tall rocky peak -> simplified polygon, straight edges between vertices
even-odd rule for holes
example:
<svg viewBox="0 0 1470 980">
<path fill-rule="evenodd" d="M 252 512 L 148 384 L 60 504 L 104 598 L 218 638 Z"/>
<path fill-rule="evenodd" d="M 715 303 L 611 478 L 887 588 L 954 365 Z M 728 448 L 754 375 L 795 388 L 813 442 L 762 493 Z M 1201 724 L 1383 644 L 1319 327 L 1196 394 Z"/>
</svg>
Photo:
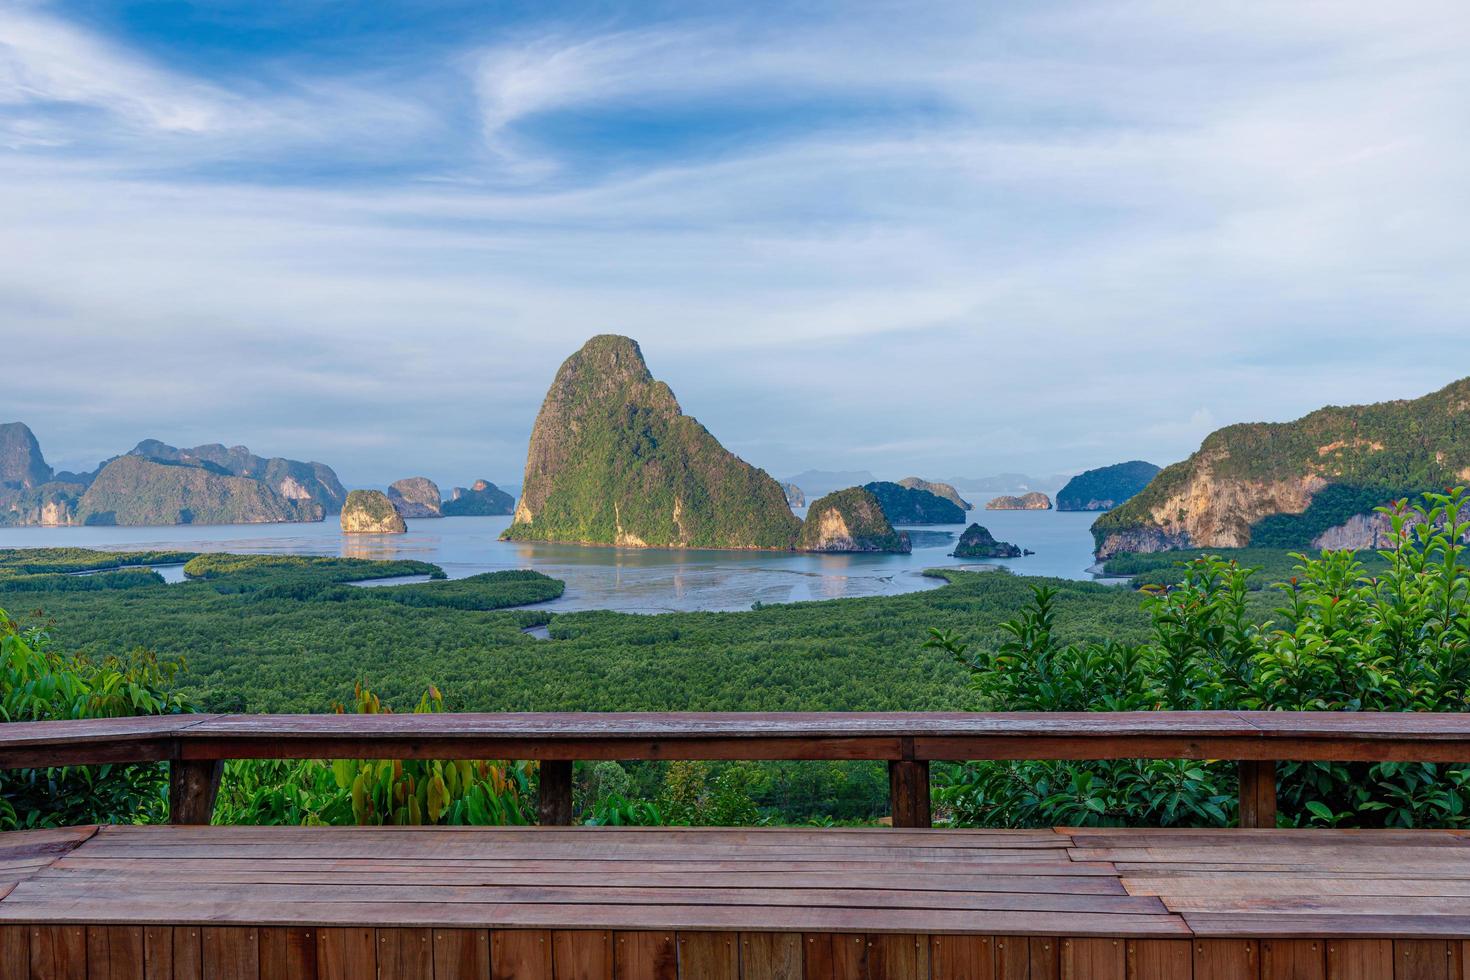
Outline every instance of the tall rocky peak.
<svg viewBox="0 0 1470 980">
<path fill-rule="evenodd" d="M 671 389 L 651 375 L 635 340 L 615 335 L 596 335 L 563 363 L 550 387 L 533 427 L 521 495 L 506 538 L 644 547 L 794 548 L 801 527 L 787 505 L 781 486 L 767 474 L 729 453 L 697 420 L 683 414 Z"/>
<path fill-rule="evenodd" d="M 450 499 L 442 503 L 441 512 L 443 516 L 484 516 L 513 514 L 515 505 L 515 498 L 484 479 L 475 480 L 470 488 L 453 487 Z"/>
<path fill-rule="evenodd" d="M 1374 547 L 1377 538 L 1372 509 L 1393 499 L 1470 482 L 1470 381 L 1468 377 L 1418 399 L 1320 409 L 1292 422 L 1235 424 L 1211 433 L 1193 455 L 1160 471 L 1139 494 L 1098 518 L 1092 529 L 1099 558 L 1126 551 L 1145 552 L 1184 548 L 1230 548 L 1251 545 L 1302 549 Z"/>
<path fill-rule="evenodd" d="M 9 485 L 10 489 L 32 489 L 50 481 L 54 471 L 45 461 L 39 444 L 31 430 L 23 422 L 0 423 L 0 486 Z"/>
</svg>

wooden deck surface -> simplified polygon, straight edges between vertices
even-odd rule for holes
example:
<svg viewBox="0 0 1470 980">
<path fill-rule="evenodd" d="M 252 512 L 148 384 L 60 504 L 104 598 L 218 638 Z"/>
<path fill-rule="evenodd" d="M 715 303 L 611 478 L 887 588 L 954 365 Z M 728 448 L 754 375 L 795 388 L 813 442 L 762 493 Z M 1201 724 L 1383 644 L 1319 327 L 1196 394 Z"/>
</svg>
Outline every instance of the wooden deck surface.
<svg viewBox="0 0 1470 980">
<path fill-rule="evenodd" d="M 0 977 L 29 977 L 300 977 L 755 978 L 942 980 L 949 978 L 1359 978 L 1465 980 L 1470 921 L 1470 833 L 1449 831 L 869 830 L 721 829 L 100 827 L 0 834 Z"/>
</svg>

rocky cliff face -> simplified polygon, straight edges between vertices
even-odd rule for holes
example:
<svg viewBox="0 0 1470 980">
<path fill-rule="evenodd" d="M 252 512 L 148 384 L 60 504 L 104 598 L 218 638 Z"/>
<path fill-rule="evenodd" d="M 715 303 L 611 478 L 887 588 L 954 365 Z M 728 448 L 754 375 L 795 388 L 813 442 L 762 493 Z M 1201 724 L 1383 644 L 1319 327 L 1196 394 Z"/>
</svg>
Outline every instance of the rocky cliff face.
<svg viewBox="0 0 1470 980">
<path fill-rule="evenodd" d="M 793 483 L 787 482 L 783 482 L 781 487 L 789 506 L 794 507 L 802 507 L 806 505 L 806 498 L 802 489 Z"/>
<path fill-rule="evenodd" d="M 124 455 L 105 465 L 78 501 L 72 521 L 79 524 L 144 526 L 178 524 L 226 524 L 322 520 L 321 508 L 310 501 L 289 500 L 261 481 L 218 473 L 199 466 L 166 464 L 134 455 Z"/>
<path fill-rule="evenodd" d="M 1161 468 L 1145 461 L 1136 460 L 1088 470 L 1070 479 L 1058 493 L 1055 502 L 1057 511 L 1104 511 L 1120 505 L 1142 491 Z"/>
<path fill-rule="evenodd" d="M 947 500 L 966 511 L 973 509 L 973 504 L 963 499 L 955 487 L 948 483 L 929 481 L 916 477 L 907 477 L 898 481 L 898 485 L 907 489 L 922 491 L 930 493 Z"/>
<path fill-rule="evenodd" d="M 340 524 L 343 532 L 349 534 L 387 534 L 406 533 L 406 526 L 403 518 L 385 494 L 375 490 L 354 490 L 349 493 L 340 514 Z"/>
<path fill-rule="evenodd" d="M 443 516 L 441 512 L 441 494 L 437 485 L 426 477 L 412 477 L 394 482 L 388 489 L 387 496 L 394 507 L 404 518 L 438 518 Z"/>
<path fill-rule="evenodd" d="M 800 546 L 802 550 L 817 552 L 882 552 L 907 553 L 912 549 L 908 537 L 895 531 L 887 520 L 877 499 L 865 488 L 851 488 L 826 495 L 811 505 L 801 531 Z"/>
<path fill-rule="evenodd" d="M 1099 559 L 1128 551 L 1156 551 L 1176 548 L 1293 547 L 1374 547 L 1384 527 L 1372 515 L 1373 508 L 1396 498 L 1463 482 L 1470 473 L 1470 378 L 1418 399 L 1359 406 L 1323 408 L 1294 422 L 1233 425 L 1211 434 L 1188 460 L 1163 469 L 1135 498 L 1101 516 L 1092 526 Z"/>
<path fill-rule="evenodd" d="M 1035 491 L 1018 496 L 999 496 L 989 501 L 986 505 L 986 510 L 1047 510 L 1052 508 L 1052 501 L 1046 494 Z"/>
<path fill-rule="evenodd" d="M 626 337 L 604 335 L 593 338 L 561 366 L 543 403 L 532 432 L 521 496 L 505 538 L 643 547 L 790 549 L 801 530 L 776 480 L 725 450 L 696 420 L 683 414 L 670 388 L 650 375 L 637 343 Z"/>
<path fill-rule="evenodd" d="M 319 462 L 305 462 L 278 457 L 266 458 L 255 455 L 245 446 L 226 447 L 221 444 L 209 444 L 183 449 L 174 447 L 153 439 L 146 439 L 128 453 L 161 462 L 202 467 L 222 475 L 239 476 L 261 481 L 282 497 L 290 500 L 307 501 L 319 506 L 324 514 L 339 512 L 345 500 L 346 492 L 331 467 Z"/>
<path fill-rule="evenodd" d="M 33 433 L 23 422 L 0 423 L 0 488 L 19 490 L 33 489 L 52 480 L 53 470 L 44 460 L 40 446 Z"/>
<path fill-rule="evenodd" d="M 958 524 L 964 522 L 964 511 L 959 505 L 925 490 L 907 488 L 895 483 L 878 481 L 866 484 L 863 488 L 877 499 L 888 521 L 894 524 Z"/>
<path fill-rule="evenodd" d="M 1012 543 L 997 541 L 988 530 L 977 523 L 971 523 L 962 535 L 952 555 L 958 558 L 1006 558 L 1021 557 L 1022 549 Z"/>
</svg>

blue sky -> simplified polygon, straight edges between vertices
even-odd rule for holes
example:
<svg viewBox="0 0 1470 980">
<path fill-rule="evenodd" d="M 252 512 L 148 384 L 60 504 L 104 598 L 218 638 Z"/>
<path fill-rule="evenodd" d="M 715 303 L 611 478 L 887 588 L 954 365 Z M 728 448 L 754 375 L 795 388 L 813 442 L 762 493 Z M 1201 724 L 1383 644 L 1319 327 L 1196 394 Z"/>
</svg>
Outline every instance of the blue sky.
<svg viewBox="0 0 1470 980">
<path fill-rule="evenodd" d="M 7 358 L 0 418 L 28 421 L 57 466 L 90 465 L 149 436 L 184 445 L 215 440 L 333 464 L 351 485 L 422 473 L 445 483 L 518 479 L 533 416 L 558 362 L 594 332 L 629 333 L 689 411 L 739 454 L 781 476 L 812 467 L 934 476 L 1064 472 L 1135 457 L 1169 463 L 1226 422 L 1295 417 L 1317 406 L 1418 395 L 1466 374 L 1470 260 L 1470 15 L 1460 2 L 1274 2 L 896 3 L 73 3 L 0 0 L 0 340 Z"/>
</svg>

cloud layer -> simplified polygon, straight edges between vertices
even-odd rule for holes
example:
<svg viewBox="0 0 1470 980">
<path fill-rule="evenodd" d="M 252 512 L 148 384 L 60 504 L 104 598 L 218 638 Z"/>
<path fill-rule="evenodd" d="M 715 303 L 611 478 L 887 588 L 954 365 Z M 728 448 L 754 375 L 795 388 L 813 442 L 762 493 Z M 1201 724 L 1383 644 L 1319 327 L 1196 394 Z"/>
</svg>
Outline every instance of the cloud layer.
<svg viewBox="0 0 1470 980">
<path fill-rule="evenodd" d="M 222 441 L 334 463 L 349 483 L 382 483 L 413 472 L 460 484 L 478 476 L 515 481 L 539 398 L 560 360 L 592 333 L 615 330 L 639 338 L 653 369 L 725 443 L 771 472 L 858 467 L 893 476 L 1065 471 L 1140 456 L 1163 463 L 1186 455 L 1210 428 L 1236 420 L 1291 418 L 1319 405 L 1416 395 L 1470 372 L 1463 349 L 1470 171 L 1470 20 L 1454 4 L 1246 3 L 1231 8 L 1140 2 L 936 6 L 920 19 L 893 5 L 715 8 L 654 19 L 631 6 L 593 21 L 557 11 L 496 21 L 490 13 L 394 27 L 393 43 L 369 30 L 323 39 L 320 25 L 276 23 L 231 35 L 183 22 L 115 23 L 61 5 L 0 3 L 0 341 L 8 356 L 3 417 L 29 421 L 54 462 L 85 465 L 149 435 L 178 443 Z M 269 38 L 221 49 L 218 35 Z"/>
</svg>

